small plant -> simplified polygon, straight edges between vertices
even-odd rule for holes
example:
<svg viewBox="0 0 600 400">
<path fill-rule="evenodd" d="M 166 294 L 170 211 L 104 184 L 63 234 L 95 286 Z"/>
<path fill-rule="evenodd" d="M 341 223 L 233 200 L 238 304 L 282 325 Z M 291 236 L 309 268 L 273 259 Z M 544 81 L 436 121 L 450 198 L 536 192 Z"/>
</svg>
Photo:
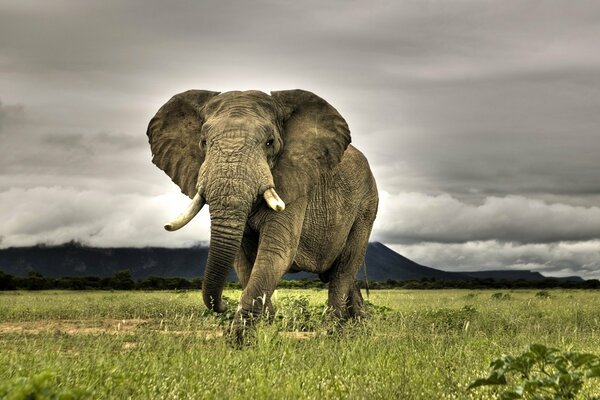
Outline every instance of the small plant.
<svg viewBox="0 0 600 400">
<path fill-rule="evenodd" d="M 222 300 L 227 304 L 227 310 L 222 313 L 218 313 L 205 308 L 200 315 L 203 317 L 207 317 L 212 316 L 217 319 L 220 326 L 229 326 L 233 320 L 236 312 L 239 301 L 226 296 L 222 296 Z"/>
<path fill-rule="evenodd" d="M 40 399 L 49 400 L 69 400 L 82 399 L 87 397 L 86 391 L 78 388 L 74 389 L 69 389 L 61 388 L 58 379 L 54 373 L 47 371 L 43 371 L 30 377 L 19 377 L 0 385 L 0 398 L 14 400 Z"/>
<path fill-rule="evenodd" d="M 490 373 L 488 377 L 475 380 L 469 385 L 468 389 L 484 386 L 502 385 L 507 387 L 498 397 L 503 400 L 514 399 L 550 400 L 575 399 L 582 388 L 586 378 L 600 378 L 600 357 L 593 354 L 570 352 L 561 353 L 558 349 L 550 348 L 540 344 L 532 344 L 527 351 L 516 357 L 506 355 L 493 361 L 490 365 Z"/>
<path fill-rule="evenodd" d="M 323 319 L 327 313 L 327 307 L 324 305 L 319 307 L 310 304 L 309 297 L 305 295 L 299 296 L 282 296 L 279 300 L 275 310 L 275 321 L 278 327 L 283 330 L 296 331 L 311 331 L 316 330 L 318 326 L 322 323 Z"/>
<path fill-rule="evenodd" d="M 455 330 L 466 330 L 468 327 L 471 321 L 477 314 L 477 309 L 471 305 L 466 305 L 460 309 L 441 308 L 436 310 L 428 310 L 424 312 L 425 320 L 432 324 L 432 330 L 444 332 Z"/>
<path fill-rule="evenodd" d="M 542 291 L 538 291 L 535 296 L 539 298 L 546 299 L 550 298 L 551 296 L 551 294 L 546 290 L 540 290 Z"/>
<path fill-rule="evenodd" d="M 392 308 L 383 305 L 377 304 L 374 303 L 369 300 L 365 300 L 365 307 L 368 313 L 372 315 L 380 315 L 384 317 L 388 315 L 393 311 Z"/>
</svg>

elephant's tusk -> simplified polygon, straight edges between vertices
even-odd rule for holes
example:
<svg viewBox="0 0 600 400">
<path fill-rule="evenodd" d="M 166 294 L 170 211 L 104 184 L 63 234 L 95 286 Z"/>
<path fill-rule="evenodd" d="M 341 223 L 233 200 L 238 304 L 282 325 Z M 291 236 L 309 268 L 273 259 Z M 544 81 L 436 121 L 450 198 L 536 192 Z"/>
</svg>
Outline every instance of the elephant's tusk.
<svg viewBox="0 0 600 400">
<path fill-rule="evenodd" d="M 285 204 L 281 198 L 278 195 L 274 188 L 269 188 L 264 192 L 263 196 L 269 207 L 276 211 L 283 211 L 285 208 Z"/>
<path fill-rule="evenodd" d="M 174 231 L 179 229 L 186 225 L 190 221 L 195 217 L 205 204 L 203 197 L 198 193 L 197 193 L 188 207 L 186 211 L 181 214 L 176 218 L 164 225 L 164 228 L 168 231 Z"/>
</svg>

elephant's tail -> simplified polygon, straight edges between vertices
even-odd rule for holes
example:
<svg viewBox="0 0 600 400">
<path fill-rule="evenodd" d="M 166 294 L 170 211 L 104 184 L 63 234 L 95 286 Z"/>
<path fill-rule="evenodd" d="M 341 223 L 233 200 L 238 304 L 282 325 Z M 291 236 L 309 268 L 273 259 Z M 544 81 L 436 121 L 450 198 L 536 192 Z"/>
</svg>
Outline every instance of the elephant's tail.
<svg viewBox="0 0 600 400">
<path fill-rule="evenodd" d="M 366 256 L 363 260 L 363 262 L 365 281 L 366 293 L 367 299 L 369 299 L 370 291 L 369 286 L 369 282 L 367 273 L 367 269 Z"/>
</svg>

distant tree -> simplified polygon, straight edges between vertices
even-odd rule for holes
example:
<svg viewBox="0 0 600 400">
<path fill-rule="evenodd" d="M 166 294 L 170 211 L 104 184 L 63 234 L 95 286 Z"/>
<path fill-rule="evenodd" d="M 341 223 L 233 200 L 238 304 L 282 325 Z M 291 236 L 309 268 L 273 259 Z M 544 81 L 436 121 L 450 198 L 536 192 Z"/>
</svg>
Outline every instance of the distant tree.
<svg viewBox="0 0 600 400">
<path fill-rule="evenodd" d="M 131 290 L 135 288 L 135 282 L 132 280 L 130 270 L 123 270 L 115 273 L 112 278 L 109 278 L 107 283 L 108 283 L 110 288 L 117 290 Z"/>
<path fill-rule="evenodd" d="M 201 289 L 202 287 L 202 279 L 200 278 L 195 278 L 191 280 L 192 288 L 197 289 Z"/>
<path fill-rule="evenodd" d="M 87 276 L 85 277 L 63 277 L 56 280 L 55 283 L 56 288 L 60 289 L 77 290 L 85 290 L 98 289 L 102 288 L 102 282 L 101 278 L 92 276 Z"/>
<path fill-rule="evenodd" d="M 44 276 L 36 272 L 29 272 L 25 278 L 21 278 L 17 284 L 18 287 L 28 290 L 43 290 L 50 289 L 54 288 L 54 283 L 52 279 L 44 277 Z"/>
<path fill-rule="evenodd" d="M 2 271 L 0 271 L 0 290 L 13 290 L 17 289 L 14 277 L 11 275 L 7 274 Z"/>
<path fill-rule="evenodd" d="M 590 279 L 592 280 L 588 280 L 583 283 L 583 287 L 589 289 L 600 289 L 600 280 L 594 279 Z"/>
<path fill-rule="evenodd" d="M 191 282 L 183 278 L 173 277 L 175 278 L 167 278 L 165 281 L 165 285 L 166 289 L 172 290 L 183 289 L 187 289 L 191 288 Z"/>
<path fill-rule="evenodd" d="M 165 279 L 161 277 L 151 276 L 149 276 L 142 280 L 137 282 L 137 288 L 145 290 L 161 290 L 165 289 Z"/>
</svg>

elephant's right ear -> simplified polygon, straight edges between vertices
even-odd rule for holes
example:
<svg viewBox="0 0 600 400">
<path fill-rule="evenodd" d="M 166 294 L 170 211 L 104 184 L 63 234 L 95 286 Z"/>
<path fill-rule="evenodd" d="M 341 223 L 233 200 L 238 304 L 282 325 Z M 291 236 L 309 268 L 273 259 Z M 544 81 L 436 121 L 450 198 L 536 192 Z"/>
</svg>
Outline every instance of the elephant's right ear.
<svg viewBox="0 0 600 400">
<path fill-rule="evenodd" d="M 200 90 L 190 90 L 174 96 L 160 108 L 148 125 L 147 133 L 152 153 L 152 162 L 162 170 L 180 187 L 182 192 L 191 198 L 195 195 L 198 172 L 203 161 L 199 146 L 200 131 L 203 122 L 200 113 L 202 108 L 210 99 L 219 94 L 219 92 Z"/>
</svg>

